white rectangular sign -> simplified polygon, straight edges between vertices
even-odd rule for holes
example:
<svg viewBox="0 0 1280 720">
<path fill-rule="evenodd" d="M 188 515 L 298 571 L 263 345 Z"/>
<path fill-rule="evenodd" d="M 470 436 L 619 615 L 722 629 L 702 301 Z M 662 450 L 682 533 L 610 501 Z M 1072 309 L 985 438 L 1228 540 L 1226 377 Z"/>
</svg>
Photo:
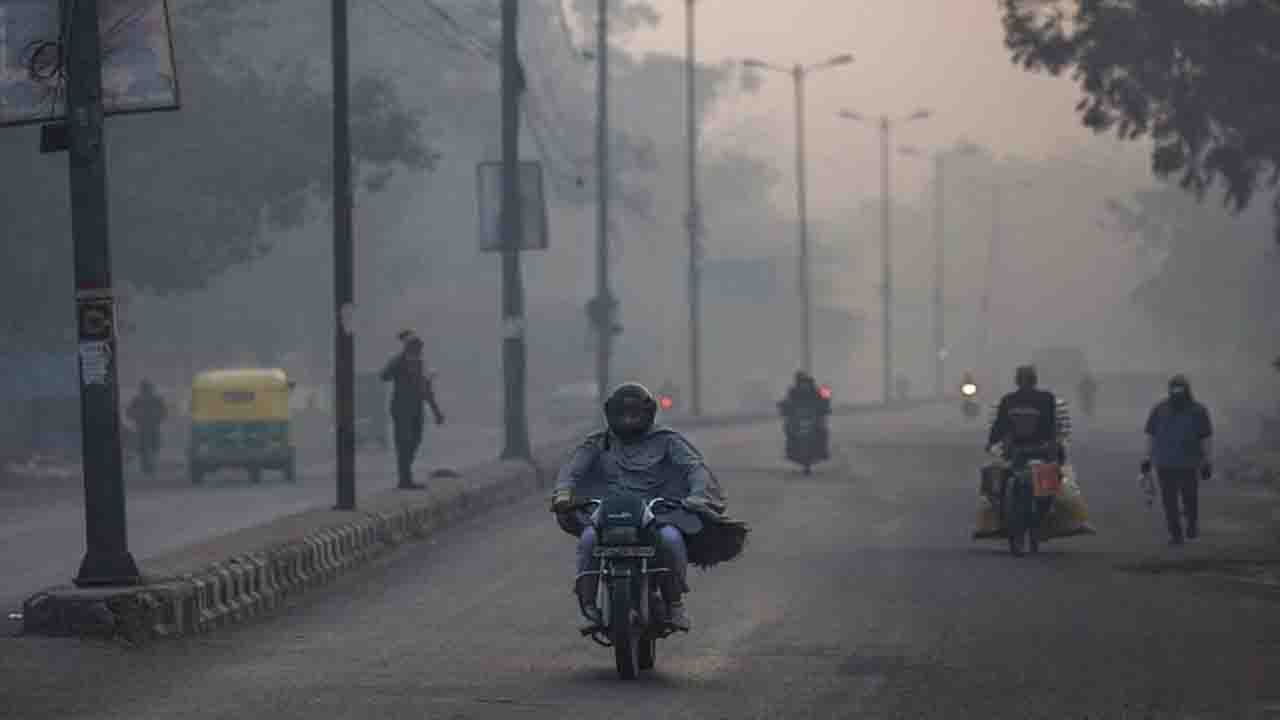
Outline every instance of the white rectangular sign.
<svg viewBox="0 0 1280 720">
<path fill-rule="evenodd" d="M 105 113 L 116 114 L 176 109 L 180 105 L 167 0 L 98 0 L 102 59 L 102 85 Z M 0 126 L 41 123 L 63 119 L 65 112 L 66 83 L 63 40 L 64 29 L 60 0 L 0 0 Z"/>
</svg>

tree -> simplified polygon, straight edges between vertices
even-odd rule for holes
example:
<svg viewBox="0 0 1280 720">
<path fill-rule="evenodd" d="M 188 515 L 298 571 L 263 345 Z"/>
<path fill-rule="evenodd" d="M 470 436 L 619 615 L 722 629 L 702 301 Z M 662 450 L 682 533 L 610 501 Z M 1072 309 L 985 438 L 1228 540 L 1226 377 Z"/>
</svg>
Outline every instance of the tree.
<svg viewBox="0 0 1280 720">
<path fill-rule="evenodd" d="M 1245 209 L 1260 190 L 1276 191 L 1280 183 L 1280 0 L 1001 0 L 1007 48 L 1026 69 L 1059 75 L 1070 67 L 1085 96 L 1077 107 L 1086 126 L 1098 132 L 1114 131 L 1124 139 L 1148 138 L 1153 142 L 1152 169 L 1160 179 L 1177 176 L 1181 186 L 1202 198 L 1209 189 L 1220 185 L 1226 206 L 1237 213 Z M 1276 240 L 1280 242 L 1280 191 L 1273 198 Z"/>
<path fill-rule="evenodd" d="M 1218 209 L 1203 207 L 1175 189 L 1167 187 L 1138 192 L 1127 202 L 1112 200 L 1107 206 L 1117 225 L 1135 240 L 1137 252 L 1159 265 L 1134 291 L 1133 297 L 1160 330 L 1186 348 L 1220 358 L 1237 350 L 1255 358 L 1273 352 L 1276 333 L 1280 327 L 1272 310 L 1280 300 L 1280 289 L 1273 280 L 1278 266 L 1274 253 L 1267 253 L 1265 219 L 1253 211 L 1236 218 Z M 1233 243 L 1207 243 L 1205 238 L 1233 238 Z"/>
<path fill-rule="evenodd" d="M 301 227 L 308 219 L 308 210 L 326 199 L 330 185 L 330 95 L 315 86 L 313 70 L 303 61 L 269 68 L 255 67 L 229 46 L 236 30 L 254 24 L 254 12 L 265 0 L 255 5 L 204 0 L 182 8 L 175 30 L 184 107 L 178 112 L 114 119 L 108 127 L 111 216 L 116 285 L 161 295 L 199 289 L 230 268 L 255 261 L 271 250 L 272 231 Z M 7 306 L 25 310 L 7 316 L 3 329 L 7 346 L 59 344 L 65 337 L 72 310 L 51 298 L 65 296 L 55 288 L 70 288 L 70 225 L 66 210 L 65 158 L 38 158 L 32 132 L 0 132 L 0 168 L 30 168 L 22 175 L 6 172 L 0 200 L 0 217 L 5 217 L 5 250 L 15 260 L 0 270 Z M 394 170 L 423 171 L 432 168 L 437 154 L 422 138 L 421 114 L 403 105 L 388 78 L 366 74 L 355 77 L 351 91 L 353 152 L 367 189 L 378 192 Z"/>
</svg>

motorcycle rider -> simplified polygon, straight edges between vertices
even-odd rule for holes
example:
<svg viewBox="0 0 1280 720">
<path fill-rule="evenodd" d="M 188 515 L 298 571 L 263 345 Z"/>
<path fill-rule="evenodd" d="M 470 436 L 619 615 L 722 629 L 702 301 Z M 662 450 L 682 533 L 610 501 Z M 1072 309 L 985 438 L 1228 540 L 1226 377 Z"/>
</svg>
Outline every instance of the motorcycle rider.
<svg viewBox="0 0 1280 720">
<path fill-rule="evenodd" d="M 1053 393 L 1037 388 L 1038 376 L 1034 365 L 1025 365 L 1017 368 L 1015 374 L 1016 390 L 1000 399 L 987 441 L 987 451 L 997 456 L 1006 449 L 1025 448 L 1052 445 L 1058 463 L 1066 463 L 1065 444 L 1070 428 L 1066 406 Z M 1038 547 L 1038 532 L 1042 520 L 1050 511 L 1054 499 L 1050 497 L 1035 498 L 1030 528 L 1033 551 Z"/>
<path fill-rule="evenodd" d="M 802 370 L 797 370 L 794 376 L 794 384 L 788 390 L 786 397 L 778 403 L 778 408 L 783 417 L 789 420 L 802 410 L 809 410 L 818 418 L 817 427 L 819 446 L 824 449 L 828 448 L 828 430 L 826 418 L 831 414 L 831 401 L 822 395 L 813 376 Z M 788 440 L 791 433 L 788 427 Z"/>
<path fill-rule="evenodd" d="M 721 506 L 717 485 L 706 466 L 700 453 L 678 432 L 656 424 L 657 402 L 648 389 L 636 382 L 619 385 L 606 400 L 604 408 L 607 429 L 590 434 L 560 468 L 551 506 L 563 529 L 575 523 L 574 492 L 598 483 L 607 483 L 607 493 L 637 494 L 646 499 L 682 495 L 685 508 L 695 512 L 702 508 Z M 671 525 L 658 528 L 659 550 L 673 572 L 662 575 L 660 589 L 669 606 L 669 624 L 677 630 L 688 631 L 691 625 L 682 597 L 687 590 L 688 547 L 681 531 Z M 596 540 L 595 529 L 589 525 L 581 530 L 577 551 L 577 576 L 574 588 L 580 605 L 595 627 L 604 624 L 594 603 L 599 584 L 596 576 L 588 574 L 594 563 L 592 553 Z"/>
</svg>

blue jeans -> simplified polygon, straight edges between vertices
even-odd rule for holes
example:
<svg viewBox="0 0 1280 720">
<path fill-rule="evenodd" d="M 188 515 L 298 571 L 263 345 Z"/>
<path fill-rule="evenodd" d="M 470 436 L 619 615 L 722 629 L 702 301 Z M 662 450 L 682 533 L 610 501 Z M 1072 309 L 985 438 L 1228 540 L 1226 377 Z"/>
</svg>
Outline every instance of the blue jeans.
<svg viewBox="0 0 1280 720">
<path fill-rule="evenodd" d="M 672 571 L 668 576 L 674 581 L 660 583 L 669 602 L 678 600 L 680 595 L 684 591 L 688 561 L 688 552 L 684 537 L 677 528 L 664 525 L 657 529 L 658 542 L 660 555 Z M 596 533 L 593 527 L 588 526 L 580 537 L 577 548 L 577 560 L 576 569 L 578 574 L 591 570 L 594 563 L 592 552 L 596 543 Z"/>
</svg>

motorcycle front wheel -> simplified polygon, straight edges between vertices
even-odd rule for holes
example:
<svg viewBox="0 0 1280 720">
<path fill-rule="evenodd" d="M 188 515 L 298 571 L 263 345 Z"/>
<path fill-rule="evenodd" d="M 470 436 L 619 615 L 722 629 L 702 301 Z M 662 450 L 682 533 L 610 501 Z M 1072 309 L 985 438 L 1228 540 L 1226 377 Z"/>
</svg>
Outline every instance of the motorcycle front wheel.
<svg viewBox="0 0 1280 720">
<path fill-rule="evenodd" d="M 624 680 L 632 680 L 636 678 L 641 664 L 641 646 L 644 640 L 639 633 L 635 622 L 630 582 L 626 580 L 613 582 L 609 589 L 610 595 L 610 637 L 614 650 L 616 667 L 620 678 Z"/>
</svg>

